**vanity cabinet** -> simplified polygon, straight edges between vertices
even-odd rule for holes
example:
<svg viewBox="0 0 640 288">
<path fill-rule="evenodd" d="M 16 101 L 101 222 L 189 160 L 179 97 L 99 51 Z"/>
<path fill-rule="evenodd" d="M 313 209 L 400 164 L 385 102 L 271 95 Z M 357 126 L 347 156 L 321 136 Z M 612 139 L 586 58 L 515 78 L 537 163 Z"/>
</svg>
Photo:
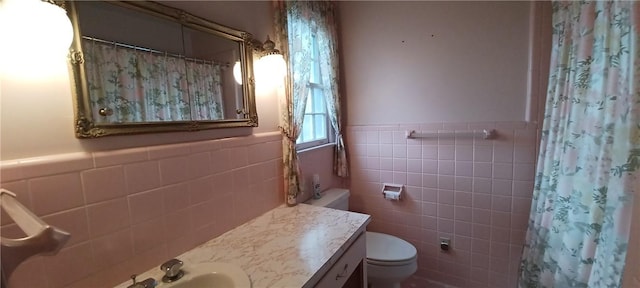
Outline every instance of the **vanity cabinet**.
<svg viewBox="0 0 640 288">
<path fill-rule="evenodd" d="M 188 272 L 196 265 L 205 265 L 221 262 L 239 266 L 251 280 L 251 288 L 272 288 L 291 287 L 312 288 L 367 287 L 366 254 L 366 227 L 370 220 L 369 215 L 310 205 L 302 204 L 292 207 L 280 206 L 176 257 L 184 262 L 183 271 Z M 158 279 L 162 278 L 163 272 L 157 269 L 158 265 L 139 275 L 139 279 L 153 278 Z M 116 288 L 127 288 L 131 283 L 130 279 L 122 283 Z"/>
<path fill-rule="evenodd" d="M 318 288 L 355 287 L 367 288 L 366 261 L 366 248 L 365 233 L 361 233 L 351 246 L 350 245 L 343 254 L 320 280 L 314 287 Z"/>
</svg>

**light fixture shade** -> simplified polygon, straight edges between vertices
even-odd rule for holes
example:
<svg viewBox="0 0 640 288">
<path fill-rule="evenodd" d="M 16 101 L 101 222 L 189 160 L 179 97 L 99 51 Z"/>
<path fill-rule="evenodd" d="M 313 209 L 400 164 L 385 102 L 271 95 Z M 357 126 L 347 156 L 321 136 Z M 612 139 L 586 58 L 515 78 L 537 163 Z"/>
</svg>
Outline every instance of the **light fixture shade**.
<svg viewBox="0 0 640 288">
<path fill-rule="evenodd" d="M 268 54 L 260 58 L 259 63 L 259 70 L 261 75 L 259 75 L 264 81 L 272 83 L 281 83 L 282 79 L 286 74 L 286 64 L 284 59 L 281 54 Z"/>
<path fill-rule="evenodd" d="M 281 84 L 283 79 L 287 72 L 286 63 L 283 56 L 278 49 L 275 48 L 275 44 L 268 36 L 264 44 L 254 40 L 254 45 L 256 50 L 261 56 L 258 61 L 254 62 L 254 71 L 256 82 L 261 85 L 276 85 Z"/>
<path fill-rule="evenodd" d="M 240 61 L 236 61 L 233 67 L 233 76 L 235 80 L 238 85 L 242 85 L 242 70 L 240 65 Z"/>
<path fill-rule="evenodd" d="M 36 69 L 54 61 L 60 62 L 59 58 L 64 60 L 73 38 L 73 28 L 65 10 L 54 4 L 39 0 L 0 0 L 0 41 L 4 44 L 0 46 L 0 60 L 4 70 L 9 69 L 16 73 L 18 69 Z"/>
<path fill-rule="evenodd" d="M 66 56 L 73 39 L 73 28 L 70 19 L 69 19 L 65 10 L 57 5 L 41 1 L 41 12 L 40 19 L 45 19 L 40 23 L 45 23 L 46 28 L 41 32 L 48 35 L 42 38 L 54 48 L 57 53 Z"/>
</svg>

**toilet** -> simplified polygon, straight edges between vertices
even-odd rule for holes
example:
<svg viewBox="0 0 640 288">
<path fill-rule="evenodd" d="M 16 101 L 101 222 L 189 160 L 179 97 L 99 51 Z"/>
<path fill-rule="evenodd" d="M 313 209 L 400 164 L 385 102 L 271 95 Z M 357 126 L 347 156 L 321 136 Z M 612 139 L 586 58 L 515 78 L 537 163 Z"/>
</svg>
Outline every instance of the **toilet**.
<svg viewBox="0 0 640 288">
<path fill-rule="evenodd" d="M 366 232 L 367 264 L 367 275 L 369 287 L 374 288 L 400 288 L 400 282 L 408 278 L 417 271 L 417 250 L 413 245 L 406 241 L 397 237 L 383 233 L 371 232 Z M 322 193 L 322 198 L 318 199 L 311 199 L 304 203 L 312 205 L 348 211 L 348 200 L 350 193 L 348 189 L 337 189 L 333 188 Z"/>
</svg>

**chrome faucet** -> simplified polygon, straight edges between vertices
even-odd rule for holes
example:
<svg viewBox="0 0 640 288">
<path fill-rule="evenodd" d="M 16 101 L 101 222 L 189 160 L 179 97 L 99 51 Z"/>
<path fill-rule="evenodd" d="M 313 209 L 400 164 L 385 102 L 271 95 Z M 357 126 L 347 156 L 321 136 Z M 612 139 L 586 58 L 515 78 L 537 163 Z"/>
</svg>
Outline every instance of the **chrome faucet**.
<svg viewBox="0 0 640 288">
<path fill-rule="evenodd" d="M 140 282 L 137 282 L 136 279 L 137 275 L 135 274 L 134 273 L 131 277 L 131 278 L 133 282 L 131 285 L 127 286 L 127 288 L 152 288 L 156 287 L 157 283 L 156 283 L 155 279 L 151 278 L 146 279 Z"/>
<path fill-rule="evenodd" d="M 177 259 L 172 259 L 160 265 L 160 271 L 161 269 L 164 273 L 165 271 L 165 276 L 163 276 L 162 281 L 166 283 L 170 283 L 175 281 L 183 277 L 184 273 L 181 269 L 183 265 L 183 262 Z"/>
</svg>

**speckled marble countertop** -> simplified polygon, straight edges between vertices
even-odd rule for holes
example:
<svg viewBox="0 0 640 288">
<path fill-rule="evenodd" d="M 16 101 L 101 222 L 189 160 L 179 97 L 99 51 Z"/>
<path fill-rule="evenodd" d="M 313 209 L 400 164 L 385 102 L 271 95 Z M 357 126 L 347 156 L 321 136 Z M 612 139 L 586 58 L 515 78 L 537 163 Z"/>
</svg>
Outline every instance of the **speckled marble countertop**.
<svg viewBox="0 0 640 288">
<path fill-rule="evenodd" d="M 311 287 L 322 277 L 365 229 L 370 219 L 368 215 L 303 204 L 292 207 L 278 207 L 183 254 L 176 257 L 185 263 L 185 268 L 192 263 L 221 262 L 237 264 L 249 275 L 254 288 L 272 287 L 285 288 Z M 163 272 L 156 267 L 138 276 L 139 280 L 152 277 L 160 282 Z M 131 282 L 125 281 L 117 288 L 126 288 Z"/>
</svg>

